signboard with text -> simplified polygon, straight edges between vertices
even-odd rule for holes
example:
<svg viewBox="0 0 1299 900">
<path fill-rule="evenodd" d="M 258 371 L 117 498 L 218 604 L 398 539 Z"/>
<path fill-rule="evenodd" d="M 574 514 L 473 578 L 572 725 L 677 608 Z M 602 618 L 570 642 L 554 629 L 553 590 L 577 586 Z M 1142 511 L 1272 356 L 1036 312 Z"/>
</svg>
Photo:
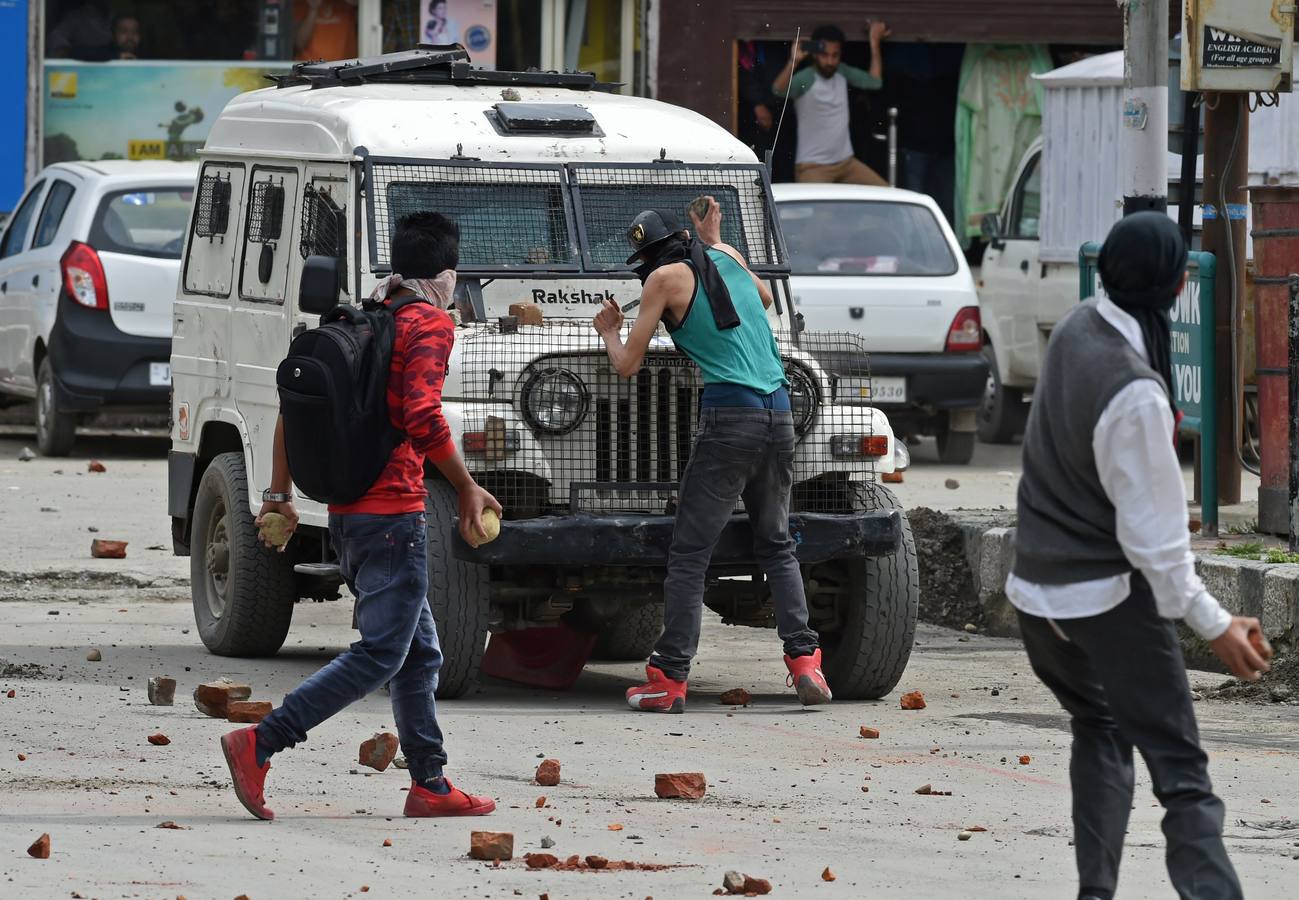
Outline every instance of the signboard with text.
<svg viewBox="0 0 1299 900">
<path fill-rule="evenodd" d="M 1181 87 L 1185 91 L 1265 92 L 1291 90 L 1294 47 L 1295 4 L 1270 0 L 1183 0 L 1184 44 L 1182 50 Z"/>
</svg>

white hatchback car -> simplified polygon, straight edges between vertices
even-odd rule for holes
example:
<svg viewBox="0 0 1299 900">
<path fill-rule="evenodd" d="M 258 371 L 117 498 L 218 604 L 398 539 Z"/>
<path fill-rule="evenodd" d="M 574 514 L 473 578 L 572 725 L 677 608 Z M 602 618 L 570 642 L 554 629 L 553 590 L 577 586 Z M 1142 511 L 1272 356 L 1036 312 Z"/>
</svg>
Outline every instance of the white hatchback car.
<svg viewBox="0 0 1299 900">
<path fill-rule="evenodd" d="M 969 463 L 975 444 L 976 414 L 984 394 L 988 368 L 982 353 L 983 337 L 976 287 L 958 242 L 936 203 L 929 196 L 895 188 L 805 183 L 772 185 L 789 255 L 794 304 L 810 331 L 858 333 L 870 352 L 872 404 L 885 412 L 898 436 L 934 435 L 943 463 Z"/>
<path fill-rule="evenodd" d="M 162 412 L 169 407 L 172 310 L 197 163 L 96 161 L 60 163 L 44 168 L 6 224 L 0 243 L 0 406 L 35 399 L 38 448 L 44 455 L 66 455 L 73 445 L 78 418 L 108 408 Z"/>
</svg>

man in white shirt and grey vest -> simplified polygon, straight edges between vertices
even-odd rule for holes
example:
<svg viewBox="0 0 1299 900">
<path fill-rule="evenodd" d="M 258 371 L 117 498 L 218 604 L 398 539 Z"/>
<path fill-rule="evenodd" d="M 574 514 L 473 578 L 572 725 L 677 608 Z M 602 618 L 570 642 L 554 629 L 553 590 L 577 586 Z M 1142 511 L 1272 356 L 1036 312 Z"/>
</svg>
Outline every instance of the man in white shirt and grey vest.
<svg viewBox="0 0 1299 900">
<path fill-rule="evenodd" d="M 793 101 L 798 122 L 798 132 L 795 157 L 795 175 L 798 182 L 849 183 L 883 186 L 888 182 L 855 156 L 850 136 L 849 87 L 864 90 L 878 90 L 882 85 L 882 42 L 890 33 L 885 22 L 875 21 L 870 24 L 871 63 L 869 72 L 840 62 L 845 34 L 835 25 L 824 25 L 814 30 L 810 46 L 794 45 L 789 63 L 773 83 L 774 94 Z M 814 64 L 796 73 L 795 69 L 810 53 Z"/>
<path fill-rule="evenodd" d="M 1172 884 L 1181 898 L 1241 898 L 1241 887 L 1221 839 L 1225 808 L 1211 788 L 1174 621 L 1182 618 L 1238 677 L 1255 680 L 1270 656 L 1257 619 L 1231 616 L 1208 592 L 1196 573 L 1189 545 L 1185 490 L 1174 442 L 1176 411 L 1171 402 L 1169 312 L 1184 283 L 1187 249 L 1178 227 L 1163 213 L 1145 212 L 1126 217 L 1113 227 L 1100 252 L 1099 269 L 1106 296 L 1081 303 L 1056 326 L 1047 349 L 1024 440 L 1014 567 L 1007 584 L 1033 669 L 1071 715 L 1073 737 L 1071 767 L 1075 855 L 1080 879 L 1079 898 L 1113 898 L 1134 789 L 1133 748 L 1139 749 L 1150 771 L 1154 793 L 1165 809 L 1166 860 Z"/>
</svg>

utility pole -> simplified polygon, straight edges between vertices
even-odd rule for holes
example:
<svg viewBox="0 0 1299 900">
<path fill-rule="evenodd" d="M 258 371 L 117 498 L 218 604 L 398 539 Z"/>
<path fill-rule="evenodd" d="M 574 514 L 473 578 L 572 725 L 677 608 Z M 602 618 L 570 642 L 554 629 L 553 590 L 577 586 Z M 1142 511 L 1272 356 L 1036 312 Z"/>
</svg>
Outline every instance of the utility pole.
<svg viewBox="0 0 1299 900">
<path fill-rule="evenodd" d="M 1206 211 L 1202 237 L 1202 249 L 1214 254 L 1216 262 L 1215 295 L 1216 406 L 1218 446 L 1217 474 L 1220 504 L 1231 505 L 1241 501 L 1241 469 L 1238 461 L 1241 366 L 1236 346 L 1241 329 L 1243 304 L 1235 301 L 1245 295 L 1246 246 L 1245 241 L 1249 143 L 1248 94 L 1242 92 L 1205 93 L 1205 142 L 1203 199 Z M 1280 497 L 1279 515 L 1285 516 L 1284 496 Z"/>
<path fill-rule="evenodd" d="M 1167 3 L 1153 0 L 1124 0 L 1125 40 L 1125 95 L 1123 111 L 1124 128 L 1122 132 L 1124 215 L 1151 210 L 1163 212 L 1167 209 L 1168 74 L 1169 21 Z"/>
</svg>

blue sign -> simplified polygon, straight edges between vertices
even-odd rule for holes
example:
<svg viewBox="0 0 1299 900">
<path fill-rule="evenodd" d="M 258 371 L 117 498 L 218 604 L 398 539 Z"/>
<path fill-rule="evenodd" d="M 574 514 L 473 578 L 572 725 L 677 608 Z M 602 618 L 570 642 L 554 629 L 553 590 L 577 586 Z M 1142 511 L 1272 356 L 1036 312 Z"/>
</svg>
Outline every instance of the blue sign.
<svg viewBox="0 0 1299 900">
<path fill-rule="evenodd" d="M 27 122 L 28 51 L 28 0 L 0 0 L 0 213 L 10 212 L 16 207 L 25 186 Z"/>
<path fill-rule="evenodd" d="M 485 25 L 474 25 L 466 29 L 464 37 L 466 48 L 472 52 L 481 52 L 489 48 L 492 42 L 492 33 Z"/>
</svg>

